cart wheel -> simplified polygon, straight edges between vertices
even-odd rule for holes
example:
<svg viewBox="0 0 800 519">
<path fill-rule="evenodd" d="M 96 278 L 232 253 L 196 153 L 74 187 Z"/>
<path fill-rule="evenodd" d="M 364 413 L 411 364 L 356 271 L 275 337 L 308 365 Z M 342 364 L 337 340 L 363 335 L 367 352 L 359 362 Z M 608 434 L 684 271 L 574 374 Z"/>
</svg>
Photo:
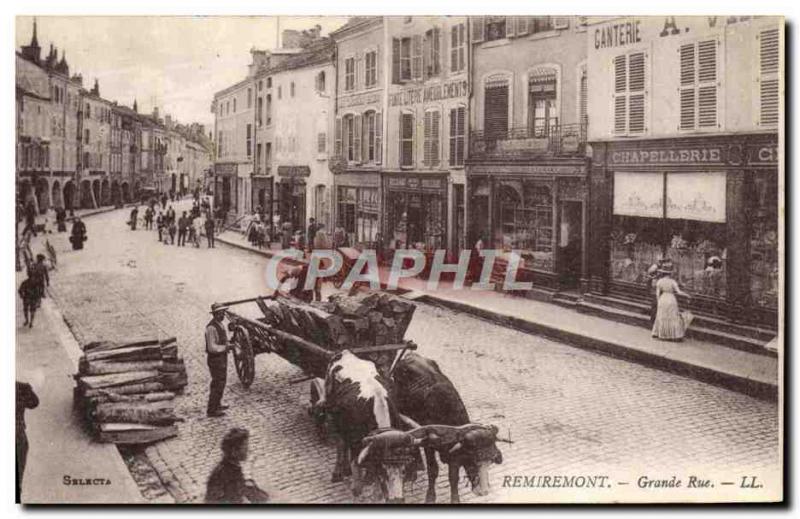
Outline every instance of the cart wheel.
<svg viewBox="0 0 800 519">
<path fill-rule="evenodd" d="M 248 331 L 244 328 L 240 326 L 234 332 L 232 340 L 235 346 L 233 350 L 234 361 L 237 374 L 242 384 L 245 388 L 249 388 L 253 382 L 255 369 L 254 360 L 254 355 L 250 338 Z"/>
</svg>

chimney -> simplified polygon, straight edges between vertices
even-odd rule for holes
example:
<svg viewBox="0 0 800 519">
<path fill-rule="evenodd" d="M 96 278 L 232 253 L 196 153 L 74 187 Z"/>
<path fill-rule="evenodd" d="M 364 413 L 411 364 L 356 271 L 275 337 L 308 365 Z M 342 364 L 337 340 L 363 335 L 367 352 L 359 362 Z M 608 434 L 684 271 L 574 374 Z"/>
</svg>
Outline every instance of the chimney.
<svg viewBox="0 0 800 519">
<path fill-rule="evenodd" d="M 153 109 L 152 115 L 155 120 L 158 121 L 159 119 L 159 111 L 157 106 L 156 105 Z"/>
<path fill-rule="evenodd" d="M 100 96 L 99 87 L 99 83 L 97 78 L 95 78 L 94 85 L 91 92 L 95 95 L 99 97 Z"/>
<path fill-rule="evenodd" d="M 133 105 L 133 111 L 138 113 L 138 107 L 136 99 L 135 98 Z"/>
</svg>

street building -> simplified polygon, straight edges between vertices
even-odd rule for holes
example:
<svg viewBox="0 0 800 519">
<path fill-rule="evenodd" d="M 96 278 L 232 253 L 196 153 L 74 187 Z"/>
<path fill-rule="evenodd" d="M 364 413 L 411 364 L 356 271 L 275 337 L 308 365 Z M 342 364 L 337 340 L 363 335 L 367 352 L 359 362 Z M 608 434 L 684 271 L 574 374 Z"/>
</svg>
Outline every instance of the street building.
<svg viewBox="0 0 800 519">
<path fill-rule="evenodd" d="M 524 17 L 488 16 L 471 18 L 472 84 L 471 130 L 466 170 L 468 191 L 465 205 L 468 216 L 468 247 L 481 240 L 486 248 L 517 252 L 522 258 L 520 277 L 550 291 L 575 290 L 585 275 L 587 180 L 589 165 L 586 149 L 587 112 L 586 31 L 576 17 Z"/>
<path fill-rule="evenodd" d="M 589 291 L 596 296 L 640 300 L 648 297 L 646 270 L 661 257 L 672 259 L 680 285 L 693 294 L 689 307 L 721 317 L 730 323 L 776 326 L 779 295 L 778 197 L 779 134 L 781 109 L 780 72 L 783 58 L 781 20 L 775 17 L 631 17 L 590 20 L 587 30 L 588 97 L 589 139 L 592 148 L 590 232 Z"/>
</svg>

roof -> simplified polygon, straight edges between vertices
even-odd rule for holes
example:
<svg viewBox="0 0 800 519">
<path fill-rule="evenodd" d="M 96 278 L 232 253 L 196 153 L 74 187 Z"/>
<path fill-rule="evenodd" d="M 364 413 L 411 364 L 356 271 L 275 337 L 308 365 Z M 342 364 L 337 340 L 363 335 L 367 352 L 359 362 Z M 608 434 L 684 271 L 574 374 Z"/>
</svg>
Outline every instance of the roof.
<svg viewBox="0 0 800 519">
<path fill-rule="evenodd" d="M 330 37 L 335 39 L 349 32 L 352 32 L 376 22 L 383 22 L 383 16 L 353 16 L 343 26 L 330 33 Z"/>
<path fill-rule="evenodd" d="M 331 38 L 323 37 L 309 45 L 299 54 L 288 57 L 278 65 L 264 70 L 259 76 L 273 73 L 316 65 L 333 61 L 335 46 L 334 42 Z"/>
</svg>

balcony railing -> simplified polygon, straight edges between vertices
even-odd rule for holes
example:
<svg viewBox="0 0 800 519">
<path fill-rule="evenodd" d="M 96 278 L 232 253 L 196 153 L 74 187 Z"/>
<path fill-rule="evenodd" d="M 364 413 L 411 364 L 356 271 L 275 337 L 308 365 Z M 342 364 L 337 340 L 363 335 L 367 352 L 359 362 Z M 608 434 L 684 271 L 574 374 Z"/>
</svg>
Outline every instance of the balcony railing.
<svg viewBox="0 0 800 519">
<path fill-rule="evenodd" d="M 586 148 L 587 123 L 577 123 L 576 124 L 527 127 L 513 127 L 505 131 L 477 131 L 471 133 L 470 146 L 470 157 L 521 157 L 547 155 L 552 156 L 580 156 L 585 154 Z"/>
</svg>

